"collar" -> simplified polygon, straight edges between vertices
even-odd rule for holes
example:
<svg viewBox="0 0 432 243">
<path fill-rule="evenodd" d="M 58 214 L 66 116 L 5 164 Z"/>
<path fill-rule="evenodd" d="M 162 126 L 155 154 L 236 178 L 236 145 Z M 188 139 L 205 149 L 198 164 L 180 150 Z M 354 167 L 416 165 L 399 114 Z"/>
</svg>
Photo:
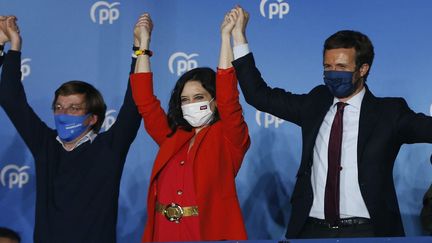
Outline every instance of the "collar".
<svg viewBox="0 0 432 243">
<path fill-rule="evenodd" d="M 57 135 L 56 139 L 62 146 L 65 150 L 70 151 L 74 150 L 76 148 L 82 144 L 88 141 L 90 141 L 91 144 L 96 137 L 98 135 L 92 130 L 90 130 L 90 131 L 76 142 L 72 149 L 68 150 L 67 150 L 63 141 Z"/>
<path fill-rule="evenodd" d="M 360 110 L 362 102 L 363 99 L 366 92 L 366 90 L 365 85 L 360 92 L 355 95 L 345 102 L 346 103 L 352 107 L 358 110 Z M 335 106 L 339 101 L 339 99 L 335 97 L 334 97 L 332 106 Z"/>
</svg>

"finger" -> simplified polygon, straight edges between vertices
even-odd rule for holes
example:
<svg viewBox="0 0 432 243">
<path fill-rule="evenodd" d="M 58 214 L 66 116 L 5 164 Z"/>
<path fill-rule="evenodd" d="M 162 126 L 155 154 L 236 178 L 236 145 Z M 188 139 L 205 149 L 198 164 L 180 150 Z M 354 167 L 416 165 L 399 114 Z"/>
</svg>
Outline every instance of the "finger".
<svg viewBox="0 0 432 243">
<path fill-rule="evenodd" d="M 235 9 L 235 11 L 231 11 L 230 13 L 230 17 L 234 19 L 237 19 L 238 17 L 238 13 Z"/>
<path fill-rule="evenodd" d="M 7 21 L 15 21 L 18 19 L 14 16 L 7 16 L 6 22 Z"/>
<path fill-rule="evenodd" d="M 149 19 L 151 18 L 147 15 L 142 15 L 144 16 L 140 16 L 139 19 Z"/>
<path fill-rule="evenodd" d="M 224 21 L 228 21 L 229 20 L 230 12 L 227 12 L 224 16 Z"/>
<path fill-rule="evenodd" d="M 142 15 L 138 18 L 141 19 L 151 19 L 150 15 L 146 14 L 148 15 Z"/>
<path fill-rule="evenodd" d="M 236 21 L 236 16 L 235 15 L 231 15 L 229 16 L 229 20 L 231 23 L 235 23 Z"/>
<path fill-rule="evenodd" d="M 245 13 L 243 9 L 239 8 L 238 11 L 240 17 L 241 15 L 241 17 L 245 16 Z"/>
<path fill-rule="evenodd" d="M 150 20 L 146 19 L 140 19 L 138 22 L 137 20 L 137 24 L 140 24 L 150 22 Z"/>
<path fill-rule="evenodd" d="M 13 19 L 8 17 L 6 21 L 6 24 L 7 28 L 12 28 L 13 23 Z"/>
<path fill-rule="evenodd" d="M 137 26 L 140 27 L 144 26 L 148 26 L 152 25 L 152 23 L 147 21 L 142 21 L 144 22 L 137 23 L 136 27 Z"/>
<path fill-rule="evenodd" d="M 229 18 L 233 19 L 237 19 L 237 14 L 235 13 L 230 13 Z"/>
</svg>

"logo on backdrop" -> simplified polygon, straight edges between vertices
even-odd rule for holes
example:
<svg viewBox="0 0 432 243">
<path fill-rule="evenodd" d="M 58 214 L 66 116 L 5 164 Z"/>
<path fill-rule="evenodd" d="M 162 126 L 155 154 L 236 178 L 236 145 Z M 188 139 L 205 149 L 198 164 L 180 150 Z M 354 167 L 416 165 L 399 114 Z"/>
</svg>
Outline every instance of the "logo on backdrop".
<svg viewBox="0 0 432 243">
<path fill-rule="evenodd" d="M 111 4 L 105 1 L 98 1 L 92 5 L 90 12 L 90 16 L 93 22 L 101 25 L 107 22 L 112 25 L 114 21 L 118 19 L 120 15 L 120 11 L 119 10 L 116 6 L 120 5 L 120 3 L 118 2 L 111 3 Z"/>
<path fill-rule="evenodd" d="M 21 62 L 21 74 L 22 72 L 21 81 L 22 81 L 31 74 L 31 68 L 29 62 L 32 60 L 29 58 L 24 58 Z"/>
<path fill-rule="evenodd" d="M 24 166 L 20 167 L 14 164 L 11 164 L 7 165 L 1 169 L 0 174 L 0 180 L 1 184 L 5 187 L 7 187 L 10 189 L 15 188 L 13 187 L 21 188 L 26 184 L 28 183 L 29 179 L 29 175 L 27 171 L 30 167 L 28 166 Z"/>
<path fill-rule="evenodd" d="M 260 12 L 263 17 L 271 19 L 276 18 L 282 19 L 289 11 L 290 9 L 289 4 L 283 0 L 276 0 L 272 1 L 266 0 L 261 0 L 260 7 Z"/>
<path fill-rule="evenodd" d="M 175 53 L 171 55 L 169 59 L 168 64 L 169 69 L 172 74 L 176 74 L 178 76 L 182 75 L 183 73 L 188 71 L 194 68 L 198 67 L 198 63 L 194 58 L 198 56 L 198 54 L 197 53 L 193 53 L 189 55 L 183 52 L 175 52 Z"/>
<path fill-rule="evenodd" d="M 266 128 L 270 128 L 268 127 L 274 126 L 274 128 L 278 128 L 284 121 L 284 120 L 270 114 L 262 112 L 257 110 L 256 113 L 256 121 L 259 126 L 263 126 Z"/>
<path fill-rule="evenodd" d="M 105 115 L 105 119 L 101 127 L 102 131 L 106 131 L 110 129 L 110 127 L 114 124 L 116 120 L 116 116 L 114 116 L 117 111 L 113 109 L 109 110 L 108 110 Z"/>
</svg>

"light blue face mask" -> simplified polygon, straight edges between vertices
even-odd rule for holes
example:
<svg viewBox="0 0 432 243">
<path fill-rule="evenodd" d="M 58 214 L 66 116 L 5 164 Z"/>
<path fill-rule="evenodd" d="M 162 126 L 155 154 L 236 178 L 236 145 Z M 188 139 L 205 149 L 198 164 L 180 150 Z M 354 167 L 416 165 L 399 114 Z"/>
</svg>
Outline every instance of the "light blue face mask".
<svg viewBox="0 0 432 243">
<path fill-rule="evenodd" d="M 78 137 L 84 132 L 86 131 L 89 126 L 90 125 L 84 125 L 84 121 L 90 116 L 90 114 L 78 116 L 63 114 L 57 114 L 59 115 L 54 115 L 55 124 L 59 138 L 63 141 L 68 142 L 72 141 Z"/>
<path fill-rule="evenodd" d="M 344 71 L 324 71 L 324 82 L 334 96 L 338 98 L 344 98 L 349 96 L 354 93 L 355 89 L 355 86 L 352 79 L 353 77 L 354 72 Z"/>
</svg>

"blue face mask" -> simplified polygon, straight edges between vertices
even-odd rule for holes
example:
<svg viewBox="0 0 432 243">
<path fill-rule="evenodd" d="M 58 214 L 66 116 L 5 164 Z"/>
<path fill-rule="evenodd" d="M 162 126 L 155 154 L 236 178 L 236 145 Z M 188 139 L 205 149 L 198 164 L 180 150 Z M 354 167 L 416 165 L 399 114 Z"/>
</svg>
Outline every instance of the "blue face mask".
<svg viewBox="0 0 432 243">
<path fill-rule="evenodd" d="M 355 85 L 353 84 L 353 80 L 352 80 L 354 72 L 344 71 L 324 71 L 324 82 L 334 96 L 338 98 L 344 98 L 350 96 L 355 90 Z"/>
<path fill-rule="evenodd" d="M 59 115 L 54 115 L 55 124 L 59 138 L 63 141 L 68 142 L 72 141 L 81 135 L 89 126 L 90 125 L 84 125 L 84 121 L 90 116 L 90 114 L 78 116 L 63 114 L 57 114 Z"/>
</svg>

